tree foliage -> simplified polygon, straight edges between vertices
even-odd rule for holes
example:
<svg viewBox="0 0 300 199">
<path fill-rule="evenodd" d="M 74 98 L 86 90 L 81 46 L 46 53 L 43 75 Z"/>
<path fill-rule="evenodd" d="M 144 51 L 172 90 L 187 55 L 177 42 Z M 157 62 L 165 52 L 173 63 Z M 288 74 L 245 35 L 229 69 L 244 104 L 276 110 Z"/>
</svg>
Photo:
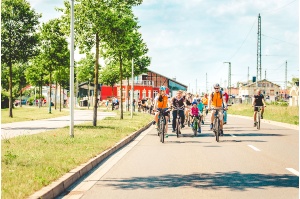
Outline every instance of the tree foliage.
<svg viewBox="0 0 300 199">
<path fill-rule="evenodd" d="M 38 20 L 41 15 L 37 14 L 32 8 L 31 10 L 30 4 L 25 0 L 2 0 L 1 5 L 1 19 L 2 17 L 1 26 L 1 61 L 8 66 L 9 70 L 9 95 L 10 93 L 9 102 L 9 117 L 13 117 L 12 110 L 12 99 L 12 78 L 13 80 L 12 68 L 13 64 L 20 63 L 26 63 L 29 59 L 37 54 L 38 37 L 36 33 L 36 30 L 38 26 Z"/>
</svg>

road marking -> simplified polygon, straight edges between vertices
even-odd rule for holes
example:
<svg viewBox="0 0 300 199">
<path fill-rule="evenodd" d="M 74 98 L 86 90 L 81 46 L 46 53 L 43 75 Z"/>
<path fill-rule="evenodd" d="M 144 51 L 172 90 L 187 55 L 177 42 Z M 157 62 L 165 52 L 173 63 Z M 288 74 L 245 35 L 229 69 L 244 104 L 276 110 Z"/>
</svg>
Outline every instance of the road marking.
<svg viewBox="0 0 300 199">
<path fill-rule="evenodd" d="M 232 137 L 237 137 L 233 134 L 231 134 Z"/>
<path fill-rule="evenodd" d="M 248 145 L 249 147 L 256 151 L 260 151 L 261 150 L 251 145 Z"/>
<path fill-rule="evenodd" d="M 287 170 L 296 175 L 299 176 L 299 172 L 296 170 L 292 168 L 286 168 Z"/>
</svg>

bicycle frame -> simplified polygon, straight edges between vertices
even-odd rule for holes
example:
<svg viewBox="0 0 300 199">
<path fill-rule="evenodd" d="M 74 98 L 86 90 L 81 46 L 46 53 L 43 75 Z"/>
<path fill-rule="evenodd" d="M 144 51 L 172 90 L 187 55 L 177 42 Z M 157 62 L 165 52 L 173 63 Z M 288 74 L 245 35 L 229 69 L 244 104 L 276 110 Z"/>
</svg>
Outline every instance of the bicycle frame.
<svg viewBox="0 0 300 199">
<path fill-rule="evenodd" d="M 181 134 L 181 118 L 179 113 L 180 112 L 178 111 L 183 109 L 184 111 L 184 106 L 177 108 L 173 107 L 175 110 L 176 108 L 177 113 L 176 124 L 175 123 L 176 127 L 175 127 L 177 138 L 179 137 L 179 134 Z"/>
<path fill-rule="evenodd" d="M 256 124 L 258 131 L 260 128 L 260 124 L 261 114 L 261 110 L 262 106 L 256 106 L 254 107 L 258 109 L 256 115 L 256 123 L 258 124 Z"/>
<path fill-rule="evenodd" d="M 216 141 L 219 142 L 220 130 L 221 130 L 220 128 L 220 124 L 219 111 L 224 111 L 223 107 L 222 109 L 213 109 L 215 108 L 211 109 L 216 111 L 215 113 L 215 117 L 213 123 L 213 132 L 215 133 Z"/>
<path fill-rule="evenodd" d="M 167 123 L 166 119 L 164 115 L 164 113 L 169 111 L 170 110 L 166 110 L 160 109 L 161 110 L 157 110 L 159 111 L 158 120 L 158 136 L 160 136 L 160 140 L 163 144 L 164 143 L 165 131 L 166 125 Z"/>
</svg>

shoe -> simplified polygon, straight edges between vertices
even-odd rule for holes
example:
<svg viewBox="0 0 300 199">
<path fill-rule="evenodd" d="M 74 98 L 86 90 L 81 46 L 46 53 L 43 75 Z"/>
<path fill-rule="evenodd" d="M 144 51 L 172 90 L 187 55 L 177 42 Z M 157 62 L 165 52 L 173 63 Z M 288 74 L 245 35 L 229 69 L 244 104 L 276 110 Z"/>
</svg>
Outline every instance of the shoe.
<svg viewBox="0 0 300 199">
<path fill-rule="evenodd" d="M 175 131 L 175 129 L 172 129 L 173 134 Z"/>
<path fill-rule="evenodd" d="M 220 136 L 223 136 L 223 130 L 221 128 L 220 132 Z"/>
<path fill-rule="evenodd" d="M 224 124 L 228 123 L 226 122 L 222 123 Z"/>
<path fill-rule="evenodd" d="M 153 120 L 152 125 L 155 125 L 157 123 L 154 121 Z"/>
<path fill-rule="evenodd" d="M 191 124 L 190 127 L 193 128 L 193 124 Z"/>
<path fill-rule="evenodd" d="M 197 132 L 200 133 L 201 133 L 201 129 L 199 128 Z"/>
<path fill-rule="evenodd" d="M 211 122 L 210 126 L 210 130 L 214 129 L 213 128 L 213 124 Z"/>
<path fill-rule="evenodd" d="M 257 122 L 254 122 L 254 126 L 255 128 L 257 124 L 255 123 Z"/>
<path fill-rule="evenodd" d="M 185 126 L 186 125 L 182 125 L 181 128 L 184 128 Z"/>
<path fill-rule="evenodd" d="M 204 126 L 204 121 L 202 119 L 202 123 Z"/>
<path fill-rule="evenodd" d="M 261 119 L 263 119 L 263 115 L 261 115 Z"/>
</svg>

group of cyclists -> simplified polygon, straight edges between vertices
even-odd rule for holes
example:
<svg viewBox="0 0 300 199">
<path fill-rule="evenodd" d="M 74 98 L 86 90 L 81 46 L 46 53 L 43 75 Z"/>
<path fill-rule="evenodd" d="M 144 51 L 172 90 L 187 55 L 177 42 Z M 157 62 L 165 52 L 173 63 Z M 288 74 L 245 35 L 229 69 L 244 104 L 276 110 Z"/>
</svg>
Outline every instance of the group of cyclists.
<svg viewBox="0 0 300 199">
<path fill-rule="evenodd" d="M 158 121 L 159 110 L 162 110 L 167 122 L 170 121 L 170 112 L 172 112 L 172 132 L 175 132 L 177 114 L 179 114 L 181 121 L 181 128 L 184 128 L 190 118 L 191 119 L 189 123 L 192 124 L 195 117 L 199 123 L 198 125 L 198 132 L 201 133 L 200 123 L 204 124 L 205 117 L 208 113 L 208 111 L 211 111 L 210 124 L 210 130 L 214 129 L 213 128 L 213 122 L 215 118 L 216 110 L 223 110 L 221 111 L 217 111 L 220 121 L 220 135 L 223 136 L 223 125 L 227 123 L 227 119 L 228 101 L 229 97 L 227 93 L 222 89 L 218 83 L 213 85 L 214 91 L 209 94 L 205 94 L 201 97 L 198 95 L 192 95 L 191 93 L 187 93 L 181 90 L 178 90 L 175 96 L 170 98 L 166 93 L 166 87 L 161 86 L 158 94 L 155 98 L 153 108 L 154 114 L 154 118 L 153 125 L 157 125 Z M 257 110 L 256 106 L 262 106 L 261 119 L 263 119 L 264 108 L 266 105 L 264 99 L 264 97 L 258 89 L 256 94 L 253 98 L 254 116 L 254 126 L 256 126 L 256 116 Z M 168 126 L 166 122 L 165 128 L 165 132 L 168 133 Z"/>
<path fill-rule="evenodd" d="M 163 110 L 165 116 L 167 121 L 169 121 L 170 115 L 169 109 L 173 110 L 172 111 L 172 132 L 175 132 L 177 114 L 179 114 L 181 121 L 181 128 L 184 128 L 190 118 L 190 124 L 193 124 L 194 119 L 197 118 L 199 123 L 198 125 L 198 132 L 201 134 L 200 123 L 204 124 L 205 117 L 210 109 L 212 112 L 210 120 L 210 129 L 214 128 L 213 127 L 213 122 L 215 115 L 215 110 L 218 109 L 227 110 L 227 106 L 228 98 L 226 98 L 227 93 L 220 91 L 220 85 L 215 83 L 214 87 L 215 91 L 210 94 L 211 95 L 205 94 L 202 98 L 198 95 L 194 95 L 178 90 L 175 96 L 171 98 L 166 94 L 166 87 L 162 86 L 160 87 L 160 91 L 154 100 L 154 105 L 153 109 L 155 113 L 153 124 L 157 124 L 158 120 L 158 116 L 159 112 L 154 110 Z M 219 116 L 221 119 L 221 136 L 223 133 L 223 111 L 219 111 Z M 166 134 L 168 130 L 168 124 L 165 127 Z"/>
</svg>

